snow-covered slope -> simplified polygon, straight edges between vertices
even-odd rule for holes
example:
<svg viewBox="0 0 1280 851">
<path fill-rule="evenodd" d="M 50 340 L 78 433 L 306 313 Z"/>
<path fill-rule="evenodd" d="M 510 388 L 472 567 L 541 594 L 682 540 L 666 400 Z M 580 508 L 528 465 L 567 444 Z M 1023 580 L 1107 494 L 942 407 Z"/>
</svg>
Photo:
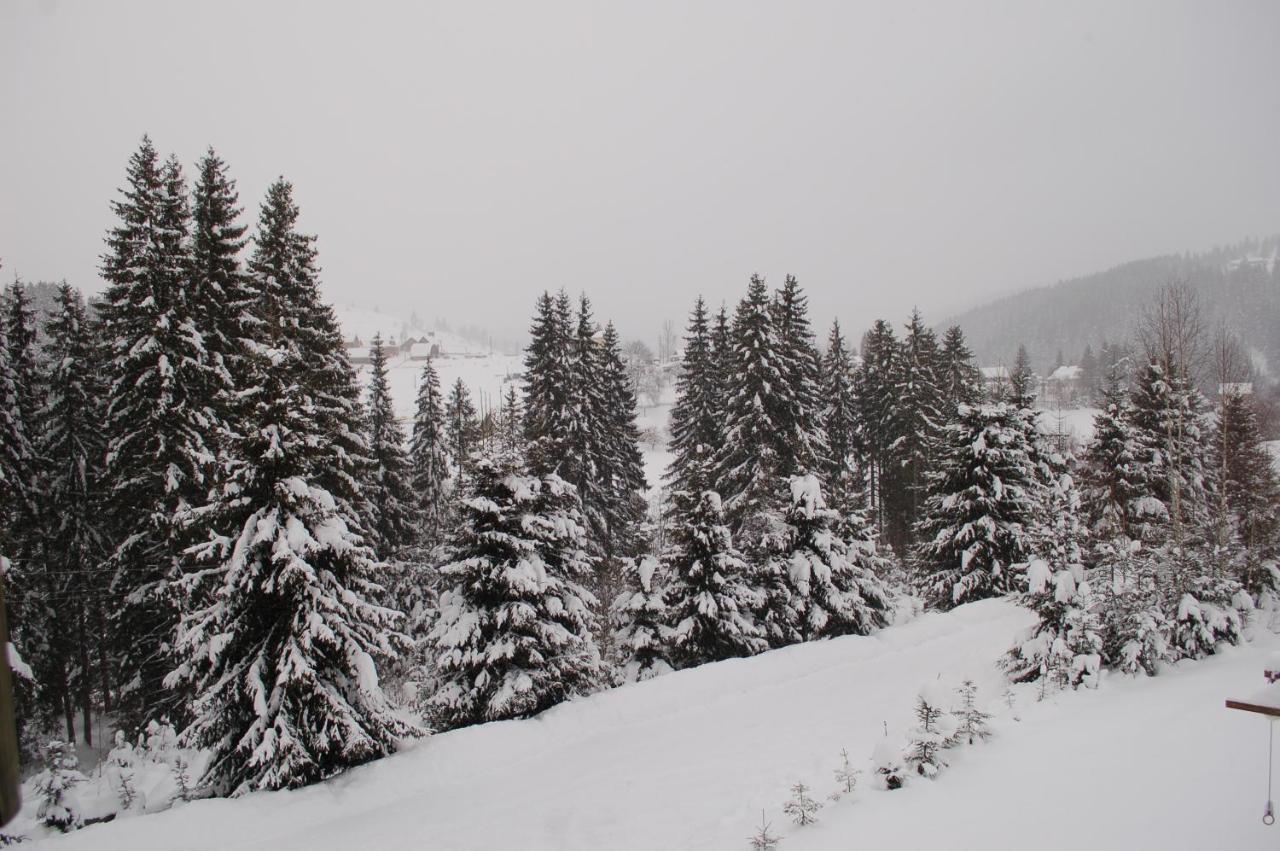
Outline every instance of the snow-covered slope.
<svg viewBox="0 0 1280 851">
<path fill-rule="evenodd" d="M 1280 835 L 1259 825 L 1265 778 L 1266 722 L 1223 709 L 1223 697 L 1258 684 L 1264 657 L 1280 643 L 1267 632 L 1255 644 L 1139 682 L 1109 676 L 1097 692 L 1063 693 L 1037 703 L 1034 688 L 1020 690 L 1014 711 L 1004 706 L 994 660 L 1032 616 L 1007 602 L 987 601 L 893 627 L 875 636 L 811 644 L 677 673 L 558 707 L 535 719 L 487 725 L 432 737 L 398 755 L 310 789 L 188 804 L 168 812 L 89 828 L 38 847 L 130 851 L 146 849 L 279 849 L 283 851 L 377 849 L 742 849 L 763 808 L 784 840 L 783 849 L 918 848 L 992 849 L 1272 848 Z M 882 736 L 884 722 L 897 734 L 909 724 L 915 693 L 939 674 L 978 679 L 981 696 L 999 706 L 995 740 L 954 753 L 953 764 L 934 781 L 917 780 L 894 792 L 863 790 L 820 811 L 819 825 L 792 828 L 780 811 L 790 785 L 801 778 L 825 798 L 842 746 L 862 763 Z"/>
</svg>

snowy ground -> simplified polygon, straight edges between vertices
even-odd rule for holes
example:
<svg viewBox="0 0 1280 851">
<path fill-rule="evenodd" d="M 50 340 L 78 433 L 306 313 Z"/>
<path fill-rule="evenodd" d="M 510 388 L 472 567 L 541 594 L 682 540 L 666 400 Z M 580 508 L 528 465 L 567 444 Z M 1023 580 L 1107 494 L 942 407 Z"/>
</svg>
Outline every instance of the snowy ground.
<svg viewBox="0 0 1280 851">
<path fill-rule="evenodd" d="M 945 614 L 929 614 L 871 637 L 811 644 L 682 672 L 563 705 L 531 720 L 493 724 L 431 737 L 400 754 L 308 790 L 196 802 L 165 813 L 95 826 L 36 847 L 131 851 L 155 849 L 279 849 L 285 851 L 376 849 L 742 849 L 763 808 L 784 839 L 783 849 L 903 848 L 1012 849 L 1143 848 L 1188 849 L 1276 847 L 1280 830 L 1260 825 L 1266 778 L 1266 721 L 1222 708 L 1228 694 L 1252 691 L 1260 682 L 1263 661 L 1280 643 L 1266 631 L 1254 644 L 1144 680 L 1107 677 L 1097 692 L 1062 693 L 1037 703 L 1034 688 L 1020 690 L 1014 711 L 1000 701 L 1001 679 L 992 662 L 1032 616 L 1007 602 L 985 601 Z M 841 747 L 863 762 L 888 727 L 897 735 L 909 724 L 914 694 L 938 675 L 977 678 L 982 696 L 998 705 L 997 739 L 954 754 L 952 766 L 935 781 L 916 780 L 900 791 L 861 790 L 852 799 L 826 805 L 816 826 L 794 829 L 780 813 L 789 785 L 802 778 L 825 798 Z"/>
</svg>

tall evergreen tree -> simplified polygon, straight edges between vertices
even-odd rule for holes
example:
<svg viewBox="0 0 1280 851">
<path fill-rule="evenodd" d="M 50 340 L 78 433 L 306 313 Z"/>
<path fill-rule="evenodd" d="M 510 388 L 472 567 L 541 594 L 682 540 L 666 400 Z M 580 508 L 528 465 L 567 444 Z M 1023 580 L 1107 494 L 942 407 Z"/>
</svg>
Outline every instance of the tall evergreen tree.
<svg viewBox="0 0 1280 851">
<path fill-rule="evenodd" d="M 1023 409 L 1029 409 L 1033 407 L 1037 392 L 1035 376 L 1030 363 L 1030 359 L 1025 346 L 1020 344 L 1016 353 L 1014 367 L 1009 376 L 1009 396 L 1007 401 L 1016 408 Z"/>
<path fill-rule="evenodd" d="M 595 625 L 592 596 L 582 584 L 592 570 L 586 551 L 585 528 L 575 491 L 555 474 L 539 478 L 526 476 L 511 464 L 483 459 L 477 463 L 458 532 L 450 547 L 453 560 L 440 569 L 447 590 L 440 597 L 440 616 L 428 639 L 428 652 L 434 660 L 433 691 L 427 698 L 428 712 L 444 729 L 531 715 L 594 687 L 600 676 L 600 658 L 592 636 Z"/>
<path fill-rule="evenodd" d="M 833 505 L 840 511 L 845 512 L 852 508 L 854 499 L 862 491 L 858 461 L 862 447 L 858 424 L 857 400 L 853 367 L 838 321 L 832 323 L 822 369 L 822 424 L 827 442 L 826 486 L 832 497 Z"/>
<path fill-rule="evenodd" d="M 1226 392 L 1218 427 L 1223 435 L 1219 443 L 1225 456 L 1221 465 L 1225 473 L 1221 488 L 1235 539 L 1242 550 L 1237 577 L 1247 590 L 1256 597 L 1280 593 L 1274 568 L 1268 569 L 1267 562 L 1275 559 L 1280 543 L 1280 486 L 1271 463 L 1271 457 L 1263 444 L 1256 412 L 1249 396 L 1240 393 Z"/>
<path fill-rule="evenodd" d="M 410 486 L 411 468 L 405 448 L 405 435 L 395 416 L 387 374 L 385 352 L 380 335 L 374 337 L 371 356 L 371 379 L 366 407 L 368 415 L 368 443 L 371 468 L 366 496 L 372 512 L 372 545 L 382 559 L 392 559 L 413 543 L 416 532 L 413 511 L 414 497 Z"/>
<path fill-rule="evenodd" d="M 732 534 L 725 522 L 719 495 L 709 491 L 702 494 L 692 511 L 681 515 L 673 532 L 674 543 L 669 557 L 668 572 L 671 579 L 665 598 L 670 628 L 665 635 L 670 644 L 669 657 L 676 667 L 685 668 L 723 659 L 753 655 L 767 649 L 768 645 L 751 613 L 762 604 L 761 592 L 751 586 L 749 574 L 751 569 L 732 542 Z"/>
<path fill-rule="evenodd" d="M 500 454 L 515 460 L 524 459 L 525 451 L 523 426 L 524 414 L 521 400 L 514 383 L 510 383 L 503 397 L 498 426 L 498 442 Z"/>
<path fill-rule="evenodd" d="M 685 499 L 690 509 L 705 490 L 714 489 L 712 461 L 721 439 L 720 403 L 720 378 L 705 301 L 699 296 L 692 311 L 686 331 L 681 369 L 676 382 L 676 398 L 671 410 L 669 420 L 671 461 L 666 472 L 666 479 L 677 500 Z"/>
<path fill-rule="evenodd" d="M 936 336 L 924 323 L 919 311 L 913 311 L 900 345 L 901 353 L 896 363 L 897 369 L 893 376 L 893 401 L 889 418 L 891 441 L 888 447 L 888 464 L 883 472 L 882 497 L 887 519 L 886 540 L 901 551 L 912 543 L 914 525 L 918 518 L 926 487 L 926 474 L 931 469 L 936 445 L 947 419 L 942 409 L 943 399 L 936 370 L 939 358 Z"/>
<path fill-rule="evenodd" d="M 119 222 L 109 231 L 101 271 L 108 284 L 99 308 L 108 355 L 108 404 L 103 423 L 107 439 L 106 500 L 113 546 L 115 610 L 113 614 L 120 658 L 122 723 L 128 728 L 158 718 L 180 719 L 184 713 L 182 697 L 164 688 L 162 679 L 173 666 L 172 642 L 180 604 L 172 589 L 187 538 L 177 519 L 205 499 L 219 425 L 207 389 L 217 384 L 216 366 L 210 363 L 198 320 L 183 284 L 191 264 L 186 245 L 189 215 L 180 168 L 172 158 L 162 168 L 150 140 L 145 138 L 128 163 L 127 186 L 112 206 Z"/>
<path fill-rule="evenodd" d="M 609 498 L 609 485 L 604 467 L 607 450 L 605 398 L 601 377 L 604 370 L 604 355 L 597 339 L 597 330 L 589 299 L 580 295 L 576 327 L 570 339 L 570 380 L 567 409 L 562 415 L 565 426 L 568 452 L 557 463 L 554 471 L 578 490 L 590 538 L 598 551 L 609 535 L 606 508 Z"/>
<path fill-rule="evenodd" d="M 449 477 L 445 417 L 439 379 L 432 360 L 428 359 L 423 368 L 418 387 L 409 458 L 412 472 L 412 489 L 417 511 L 420 533 L 419 546 L 429 549 L 441 543 L 446 521 L 449 515 Z"/>
<path fill-rule="evenodd" d="M 92 744 L 93 691 L 99 684 L 104 701 L 109 700 L 110 684 L 103 604 L 108 592 L 103 571 L 107 541 L 101 517 L 104 444 L 101 426 L 105 402 L 98 343 L 79 293 L 64 282 L 58 289 L 58 306 L 45 325 L 47 340 L 44 353 L 49 366 L 46 400 L 38 415 L 39 451 L 46 474 L 43 498 L 46 529 L 47 617 L 39 626 L 49 642 L 61 645 L 63 657 L 58 666 L 66 675 L 62 683 L 66 710 L 75 702 L 81 713 L 80 730 L 87 744 Z"/>
<path fill-rule="evenodd" d="M 572 384 L 570 356 L 570 320 L 567 298 L 562 292 L 560 299 L 555 299 L 545 291 L 538 299 L 525 358 L 525 403 L 524 432 L 530 468 L 535 474 L 545 474 L 556 470 L 560 461 L 569 451 L 567 418 Z"/>
<path fill-rule="evenodd" d="M 452 388 L 445 408 L 445 432 L 448 447 L 457 469 L 459 482 L 466 478 L 474 465 L 474 453 L 478 450 L 479 426 L 475 408 L 471 400 L 470 392 L 462 379 L 458 378 Z"/>
<path fill-rule="evenodd" d="M 723 411 L 724 437 L 716 456 L 716 479 L 723 489 L 724 509 L 732 527 L 740 531 L 747 525 L 759 526 L 766 513 L 779 509 L 776 486 L 784 460 L 779 451 L 779 443 L 790 436 L 785 424 L 783 408 L 786 377 L 778 357 L 770 299 L 763 277 L 752 276 L 746 297 L 739 303 L 732 328 L 732 372 L 724 389 L 725 399 Z M 766 530 L 756 527 L 746 536 L 757 539 Z"/>
<path fill-rule="evenodd" d="M 966 343 L 962 329 L 957 325 L 951 325 L 945 332 L 939 354 L 938 381 L 943 401 L 943 416 L 948 421 L 955 417 L 957 406 L 962 403 L 972 405 L 981 403 L 983 395 L 981 374 L 973 362 L 973 354 Z"/>
<path fill-rule="evenodd" d="M 784 428 L 777 443 L 780 473 L 785 476 L 802 475 L 819 472 L 827 463 L 828 448 L 821 417 L 823 411 L 821 358 L 815 346 L 808 316 L 807 299 L 794 276 L 787 275 L 782 288 L 776 293 L 771 307 L 775 347 L 774 356 L 783 379 L 783 386 L 774 391 L 781 397 L 778 402 L 776 420 Z"/>
<path fill-rule="evenodd" d="M 620 342 L 612 322 L 607 322 L 603 333 L 601 343 L 602 367 L 597 379 L 600 385 L 602 445 L 601 474 L 606 487 L 606 498 L 602 509 L 607 531 L 603 551 L 607 557 L 637 555 L 641 546 L 641 527 L 648 509 L 643 493 L 647 487 L 643 458 L 639 444 L 639 429 L 636 423 L 637 400 L 623 361 Z"/>
<path fill-rule="evenodd" d="M 878 532 L 883 536 L 886 530 L 885 478 L 892 462 L 890 455 L 894 440 L 895 377 L 899 369 L 900 348 L 891 326 L 885 320 L 877 320 L 864 338 L 861 363 L 856 378 L 859 437 L 866 456 L 868 504 L 874 513 Z"/>
<path fill-rule="evenodd" d="M 932 605 L 945 608 L 1018 590 L 1013 566 L 1027 562 L 1034 552 L 1032 535 L 1037 520 L 1042 484 L 1016 410 L 1005 403 L 959 408 L 959 419 L 945 430 L 937 472 L 931 476 L 929 495 L 917 531 L 920 541 L 915 550 L 917 585 Z"/>
</svg>

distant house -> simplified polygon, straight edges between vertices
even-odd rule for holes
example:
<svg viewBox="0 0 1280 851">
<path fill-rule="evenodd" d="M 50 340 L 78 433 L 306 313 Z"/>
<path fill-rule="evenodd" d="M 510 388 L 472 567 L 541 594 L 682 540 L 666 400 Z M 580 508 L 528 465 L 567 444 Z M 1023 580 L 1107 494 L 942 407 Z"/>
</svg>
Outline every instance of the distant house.
<svg viewBox="0 0 1280 851">
<path fill-rule="evenodd" d="M 1253 394 L 1254 390 L 1252 382 L 1231 382 L 1218 384 L 1218 395 L 1221 397 L 1229 395 L 1240 396 L 1248 396 Z"/>
<path fill-rule="evenodd" d="M 1003 366 L 988 366 L 979 368 L 984 390 L 988 396 L 994 396 L 1000 389 L 1008 384 L 1010 376 L 1007 368 Z"/>
<path fill-rule="evenodd" d="M 423 339 L 418 341 L 409 343 L 401 350 L 412 361 L 424 361 L 430 358 L 435 358 L 440 357 L 441 351 L 438 343 L 432 342 Z"/>
<path fill-rule="evenodd" d="M 1044 381 L 1042 385 L 1040 396 L 1046 403 L 1064 405 L 1075 405 L 1088 390 L 1084 385 L 1084 371 L 1080 365 L 1064 365 L 1056 368 Z"/>
</svg>

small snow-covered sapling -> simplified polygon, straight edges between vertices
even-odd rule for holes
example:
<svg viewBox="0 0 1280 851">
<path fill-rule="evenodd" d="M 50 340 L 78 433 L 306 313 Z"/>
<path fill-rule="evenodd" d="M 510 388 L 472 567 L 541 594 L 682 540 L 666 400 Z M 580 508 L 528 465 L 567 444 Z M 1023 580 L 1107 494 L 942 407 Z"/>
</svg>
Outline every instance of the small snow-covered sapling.
<svg viewBox="0 0 1280 851">
<path fill-rule="evenodd" d="M 816 812 L 821 808 L 822 804 L 808 796 L 809 787 L 802 782 L 798 782 L 791 787 L 792 797 L 783 807 L 784 812 L 799 826 L 805 826 L 816 822 Z"/>
<path fill-rule="evenodd" d="M 991 715 L 979 709 L 976 701 L 977 685 L 971 680 L 967 678 L 957 690 L 960 700 L 960 707 L 954 711 L 958 724 L 956 742 L 966 742 L 972 746 L 977 738 L 985 741 L 992 735 L 988 723 Z"/>
<path fill-rule="evenodd" d="M 839 800 L 843 795 L 852 793 L 856 790 L 857 779 L 861 772 L 851 766 L 847 749 L 842 749 L 840 753 L 841 759 L 841 766 L 834 771 L 835 777 L 838 784 L 838 789 L 829 796 L 830 800 Z"/>
<path fill-rule="evenodd" d="M 773 851 L 777 848 L 781 838 L 774 835 L 770 832 L 771 823 L 766 821 L 763 809 L 760 828 L 758 832 L 749 838 L 750 848 L 754 851 Z"/>
<path fill-rule="evenodd" d="M 82 817 L 72 799 L 67 794 L 71 787 L 87 778 L 77 769 L 78 761 L 72 745 L 58 740 L 51 740 L 45 748 L 46 768 L 39 778 L 35 787 L 41 798 L 37 812 L 37 816 L 43 825 L 64 832 L 82 826 Z"/>
<path fill-rule="evenodd" d="M 930 683 L 922 689 L 918 697 L 916 708 L 917 726 L 911 731 L 907 762 L 919 775 L 932 777 L 947 764 L 939 754 L 955 734 L 954 721 L 942 708 L 947 693 L 939 683 Z"/>
<path fill-rule="evenodd" d="M 177 788 L 176 800 L 187 801 L 191 800 L 192 784 L 189 769 L 189 764 L 181 754 L 175 756 L 171 768 Z"/>
<path fill-rule="evenodd" d="M 875 768 L 875 773 L 881 780 L 887 790 L 895 790 L 901 788 L 905 781 L 906 770 L 902 756 L 902 747 L 888 735 L 886 726 L 886 734 L 877 744 L 873 752 L 872 758 Z"/>
</svg>

